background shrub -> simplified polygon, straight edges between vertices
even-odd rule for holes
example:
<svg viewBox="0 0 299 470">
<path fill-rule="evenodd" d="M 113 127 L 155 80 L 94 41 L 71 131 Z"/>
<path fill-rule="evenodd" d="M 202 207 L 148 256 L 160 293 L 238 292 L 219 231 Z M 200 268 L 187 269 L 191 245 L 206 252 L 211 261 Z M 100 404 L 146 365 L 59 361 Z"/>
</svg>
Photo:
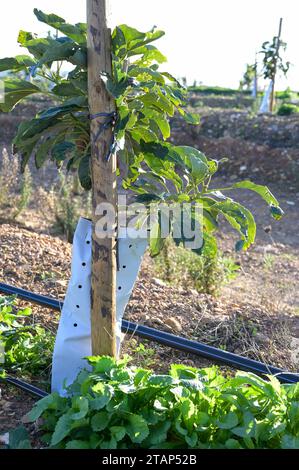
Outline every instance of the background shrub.
<svg viewBox="0 0 299 470">
<path fill-rule="evenodd" d="M 292 104 L 287 103 L 283 103 L 278 109 L 277 114 L 281 116 L 286 116 L 294 114 L 299 112 L 299 106 Z"/>
<path fill-rule="evenodd" d="M 182 246 L 176 246 L 172 240 L 168 239 L 165 244 L 161 254 L 154 259 L 156 273 L 162 279 L 170 283 L 195 288 L 198 292 L 216 295 L 220 292 L 221 287 L 236 277 L 240 268 L 236 263 L 232 257 L 225 257 L 221 252 L 207 251 L 200 256 Z"/>
</svg>

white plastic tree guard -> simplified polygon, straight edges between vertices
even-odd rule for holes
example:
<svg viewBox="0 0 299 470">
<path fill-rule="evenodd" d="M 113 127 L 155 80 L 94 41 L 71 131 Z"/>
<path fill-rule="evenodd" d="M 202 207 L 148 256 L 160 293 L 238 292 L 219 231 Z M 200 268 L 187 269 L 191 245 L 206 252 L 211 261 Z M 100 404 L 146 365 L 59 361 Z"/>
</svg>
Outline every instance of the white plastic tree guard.
<svg viewBox="0 0 299 470">
<path fill-rule="evenodd" d="M 251 92 L 251 96 L 255 99 L 257 98 L 258 90 L 258 86 L 256 74 L 253 81 L 252 91 Z"/>
<path fill-rule="evenodd" d="M 273 86 L 273 82 L 271 79 L 269 86 L 265 92 L 263 97 L 259 111 L 259 113 L 268 113 L 270 110 L 270 98 Z"/>
<path fill-rule="evenodd" d="M 91 355 L 90 295 L 91 285 L 91 250 L 92 224 L 89 220 L 80 218 L 74 236 L 72 258 L 72 270 L 62 311 L 54 349 L 52 369 L 52 390 L 64 395 L 66 386 L 70 385 L 76 378 L 80 370 L 88 366 L 85 358 Z M 122 337 L 121 326 L 123 315 L 137 277 L 143 255 L 147 245 L 147 239 L 141 238 L 119 238 L 118 243 L 118 251 L 119 269 L 117 273 L 117 350 L 119 354 Z"/>
</svg>

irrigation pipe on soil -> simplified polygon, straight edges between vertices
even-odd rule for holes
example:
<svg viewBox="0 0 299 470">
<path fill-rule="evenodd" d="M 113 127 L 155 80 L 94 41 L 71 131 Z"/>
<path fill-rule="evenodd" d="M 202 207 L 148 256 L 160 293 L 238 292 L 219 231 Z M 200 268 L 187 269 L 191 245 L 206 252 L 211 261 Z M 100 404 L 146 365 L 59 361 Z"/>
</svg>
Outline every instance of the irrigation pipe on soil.
<svg viewBox="0 0 299 470">
<path fill-rule="evenodd" d="M 122 331 L 125 333 L 131 333 L 148 340 L 154 341 L 166 346 L 202 357 L 220 363 L 236 368 L 252 372 L 261 375 L 269 374 L 274 375 L 283 383 L 288 383 L 290 384 L 299 382 L 299 374 L 288 372 L 276 367 L 226 351 L 195 341 L 166 332 L 161 331 L 144 325 L 139 325 L 123 319 L 122 324 Z M 63 302 L 43 295 L 33 293 L 29 291 L 11 286 L 6 284 L 0 283 L 0 292 L 7 295 L 16 295 L 21 299 L 49 308 L 60 311 L 63 306 Z M 4 380 L 40 397 L 46 393 L 39 389 L 16 379 L 8 377 Z"/>
</svg>

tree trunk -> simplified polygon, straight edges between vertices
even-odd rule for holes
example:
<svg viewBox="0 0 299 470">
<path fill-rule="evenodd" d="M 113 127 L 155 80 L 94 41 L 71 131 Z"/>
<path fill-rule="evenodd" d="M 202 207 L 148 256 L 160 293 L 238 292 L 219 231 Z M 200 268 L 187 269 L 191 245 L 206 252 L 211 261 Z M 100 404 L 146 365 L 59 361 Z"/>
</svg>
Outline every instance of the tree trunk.
<svg viewBox="0 0 299 470">
<path fill-rule="evenodd" d="M 116 213 L 117 195 L 116 172 L 116 156 L 112 155 L 107 160 L 112 138 L 112 130 L 111 126 L 99 134 L 100 127 L 106 117 L 94 117 L 93 115 L 99 113 L 110 113 L 115 111 L 115 102 L 107 92 L 103 81 L 100 75 L 101 72 L 111 73 L 111 31 L 107 28 L 106 13 L 106 0 L 87 0 L 88 50 L 88 83 L 89 105 L 91 117 L 91 161 L 93 225 L 92 254 L 91 299 L 91 325 L 92 351 L 93 355 L 105 355 L 116 356 L 116 335 L 115 331 L 116 321 L 116 253 L 115 218 L 113 224 L 113 232 L 104 238 L 100 238 L 96 232 L 96 226 L 103 213 L 100 205 L 107 202 Z"/>
</svg>

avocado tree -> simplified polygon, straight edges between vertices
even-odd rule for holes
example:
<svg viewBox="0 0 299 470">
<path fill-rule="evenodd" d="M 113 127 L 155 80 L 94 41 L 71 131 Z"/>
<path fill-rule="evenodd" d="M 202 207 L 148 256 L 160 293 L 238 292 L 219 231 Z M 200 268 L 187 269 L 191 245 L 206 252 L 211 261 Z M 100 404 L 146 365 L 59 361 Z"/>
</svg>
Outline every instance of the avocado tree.
<svg viewBox="0 0 299 470">
<path fill-rule="evenodd" d="M 70 24 L 55 14 L 46 14 L 35 8 L 34 13 L 39 20 L 60 33 L 55 36 L 39 37 L 32 32 L 20 31 L 17 42 L 29 53 L 0 60 L 0 72 L 11 72 L 5 80 L 5 100 L 0 105 L 0 111 L 9 112 L 19 103 L 37 94 L 43 94 L 51 98 L 53 105 L 37 114 L 34 118 L 21 122 L 13 142 L 13 150 L 20 155 L 22 171 L 33 157 L 36 167 L 40 168 L 49 160 L 54 161 L 58 168 L 75 169 L 78 174 L 82 187 L 89 191 L 92 187 L 91 163 L 92 145 L 90 134 L 90 119 L 101 118 L 98 135 L 92 137 L 96 140 L 110 126 L 112 130 L 108 153 L 97 158 L 111 159 L 111 155 L 117 154 L 117 173 L 123 188 L 149 209 L 153 206 L 157 207 L 158 218 L 151 228 L 149 247 L 152 256 L 157 255 L 162 249 L 165 239 L 162 235 L 161 204 L 199 204 L 203 210 L 197 216 L 203 238 L 202 247 L 193 249 L 200 255 L 204 252 L 216 253 L 217 247 L 215 235 L 223 216 L 240 236 L 236 244 L 236 250 L 246 249 L 255 241 L 256 225 L 251 211 L 230 196 L 232 190 L 241 188 L 255 191 L 267 203 L 274 218 L 279 219 L 282 213 L 278 202 L 268 188 L 247 180 L 219 189 L 214 187 L 213 178 L 223 161 L 209 158 L 195 147 L 174 145 L 169 139 L 171 133 L 169 121 L 176 113 L 193 126 L 199 123 L 198 116 L 187 112 L 187 91 L 171 74 L 164 69 L 165 57 L 153 43 L 163 36 L 164 32 L 154 28 L 147 32 L 141 32 L 127 25 L 117 26 L 112 33 L 111 44 L 112 67 L 110 72 L 97 70 L 115 104 L 115 111 L 104 109 L 94 117 L 88 101 L 87 27 L 85 23 Z M 170 234 L 177 244 L 188 242 L 183 233 L 178 237 L 176 228 L 181 225 L 181 217 L 173 216 L 170 223 Z M 49 87 L 40 87 L 40 80 L 48 82 Z M 19 78 L 20 72 L 31 79 Z"/>
<path fill-rule="evenodd" d="M 281 55 L 281 51 L 286 51 L 287 43 L 283 42 L 281 38 L 282 26 L 282 18 L 280 19 L 278 35 L 273 37 L 272 41 L 267 41 L 263 43 L 262 48 L 260 52 L 263 56 L 263 68 L 262 70 L 264 79 L 269 79 L 272 83 L 270 103 L 270 112 L 272 112 L 274 108 L 275 88 L 275 82 L 276 76 L 278 71 L 280 71 L 286 76 L 290 66 L 290 62 L 284 60 L 283 56 Z"/>
</svg>

